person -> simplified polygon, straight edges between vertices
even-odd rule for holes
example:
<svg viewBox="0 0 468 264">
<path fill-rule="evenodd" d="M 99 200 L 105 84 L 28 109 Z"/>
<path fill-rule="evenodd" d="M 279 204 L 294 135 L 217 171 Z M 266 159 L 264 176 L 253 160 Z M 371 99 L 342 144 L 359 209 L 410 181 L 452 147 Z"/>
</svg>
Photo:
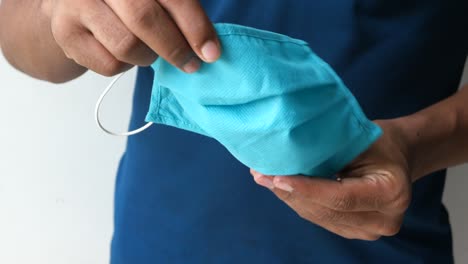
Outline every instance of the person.
<svg viewBox="0 0 468 264">
<path fill-rule="evenodd" d="M 213 139 L 167 126 L 158 125 L 128 140 L 126 151 L 121 161 L 116 183 L 115 204 L 115 229 L 111 249 L 112 264 L 133 263 L 453 263 L 452 244 L 448 214 L 441 201 L 445 177 L 445 168 L 468 161 L 468 89 L 457 90 L 468 49 L 468 1 L 421 0 L 403 1 L 351 0 L 346 1 L 220 0 L 81 0 L 3 0 L 0 9 L 0 42 L 4 55 L 13 66 L 31 76 L 56 83 L 69 81 L 91 70 L 109 77 L 139 65 L 130 129 L 139 127 L 148 107 L 153 73 L 149 66 L 159 55 L 188 74 L 196 71 L 204 63 L 214 63 L 222 54 L 222 45 L 217 38 L 211 22 L 234 23 L 276 32 L 307 41 L 315 52 L 333 67 L 359 101 L 365 113 L 383 129 L 384 134 L 374 145 L 339 174 L 341 182 L 302 176 L 278 177 L 261 174 L 243 166 Z"/>
</svg>

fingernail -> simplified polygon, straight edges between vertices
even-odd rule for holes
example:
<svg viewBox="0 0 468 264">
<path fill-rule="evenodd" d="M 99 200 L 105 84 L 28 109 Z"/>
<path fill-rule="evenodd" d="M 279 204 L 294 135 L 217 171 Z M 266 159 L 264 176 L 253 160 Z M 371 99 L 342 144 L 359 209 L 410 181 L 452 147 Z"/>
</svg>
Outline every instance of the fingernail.
<svg viewBox="0 0 468 264">
<path fill-rule="evenodd" d="M 287 192 L 292 192 L 294 190 L 289 184 L 279 181 L 275 181 L 274 183 L 274 187 L 278 189 L 280 189 Z"/>
<path fill-rule="evenodd" d="M 275 185 L 274 187 L 273 181 L 265 177 L 260 177 L 257 181 L 258 184 L 271 190 L 272 189 L 274 189 Z"/>
<path fill-rule="evenodd" d="M 251 170 L 251 173 L 255 179 L 256 178 L 263 176 L 263 175 L 258 172 L 254 170 Z"/>
<path fill-rule="evenodd" d="M 274 185 L 272 180 L 259 174 L 254 174 L 255 181 L 258 182 L 256 183 L 271 190 L 272 189 L 274 189 Z"/>
<path fill-rule="evenodd" d="M 202 46 L 201 51 L 203 57 L 206 62 L 214 62 L 220 56 L 220 52 L 219 48 L 215 43 L 214 41 L 208 41 Z"/>
<path fill-rule="evenodd" d="M 193 57 L 183 66 L 183 70 L 187 73 L 191 73 L 195 72 L 199 69 L 201 64 L 200 60 L 196 57 Z"/>
</svg>

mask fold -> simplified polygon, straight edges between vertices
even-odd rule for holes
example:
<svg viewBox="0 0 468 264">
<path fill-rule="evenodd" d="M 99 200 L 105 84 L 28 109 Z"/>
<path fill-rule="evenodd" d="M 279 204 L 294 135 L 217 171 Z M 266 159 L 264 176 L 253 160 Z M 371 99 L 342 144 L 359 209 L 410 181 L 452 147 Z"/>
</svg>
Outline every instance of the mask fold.
<svg viewBox="0 0 468 264">
<path fill-rule="evenodd" d="M 222 57 L 214 64 L 203 64 L 198 72 L 191 74 L 184 73 L 160 58 L 152 65 L 155 75 L 150 107 L 146 121 L 173 126 L 214 138 L 227 148 L 236 158 L 247 166 L 267 175 L 292 175 L 299 174 L 326 177 L 332 176 L 363 152 L 382 134 L 381 129 L 366 117 L 355 98 L 329 65 L 317 56 L 304 41 L 274 33 L 232 24 L 215 24 L 223 49 Z"/>
</svg>

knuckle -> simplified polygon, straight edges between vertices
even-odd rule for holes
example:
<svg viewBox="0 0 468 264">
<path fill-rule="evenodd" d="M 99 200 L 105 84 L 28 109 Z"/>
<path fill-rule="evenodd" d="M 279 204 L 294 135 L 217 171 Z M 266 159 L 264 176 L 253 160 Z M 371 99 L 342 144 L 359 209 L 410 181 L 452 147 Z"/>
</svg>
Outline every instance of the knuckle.
<svg viewBox="0 0 468 264">
<path fill-rule="evenodd" d="M 279 192 L 281 193 L 276 192 L 279 198 L 285 202 L 292 203 L 296 202 L 295 201 L 295 196 L 290 192 Z"/>
<path fill-rule="evenodd" d="M 360 241 L 361 240 L 370 241 L 376 241 L 382 237 L 380 235 L 372 234 L 363 234 L 359 236 Z"/>
<path fill-rule="evenodd" d="M 124 64 L 116 59 L 109 59 L 107 62 L 103 63 L 101 68 L 97 71 L 101 74 L 108 77 L 113 76 L 121 72 L 124 65 Z"/>
<path fill-rule="evenodd" d="M 190 57 L 189 53 L 190 54 L 185 46 L 179 46 L 181 45 L 177 46 L 171 51 L 169 53 L 167 57 L 168 60 L 173 62 L 180 67 L 184 65 Z"/>
<path fill-rule="evenodd" d="M 301 210 L 297 210 L 299 211 L 296 211 L 297 215 L 302 218 L 306 220 L 311 221 L 310 215 L 305 211 Z"/>
<path fill-rule="evenodd" d="M 393 236 L 399 233 L 399 232 L 401 228 L 401 221 L 391 221 L 380 226 L 378 232 L 378 234 L 385 236 Z"/>
<path fill-rule="evenodd" d="M 128 33 L 112 48 L 112 52 L 114 56 L 118 59 L 122 59 L 130 58 L 132 55 L 133 51 L 137 50 L 141 44 L 140 40 L 134 35 L 132 33 Z"/>
<path fill-rule="evenodd" d="M 388 197 L 388 203 L 390 206 L 390 208 L 401 212 L 406 211 L 406 210 L 409 206 L 411 201 L 411 198 L 408 191 L 404 190 L 399 190 L 397 191 L 389 191 L 390 195 Z"/>
<path fill-rule="evenodd" d="M 355 205 L 355 200 L 354 198 L 350 196 L 346 196 L 339 194 L 335 195 L 334 195 L 332 199 L 332 205 L 333 209 L 338 210 L 344 211 L 347 210 L 351 210 Z"/>
<path fill-rule="evenodd" d="M 401 212 L 403 212 L 407 210 L 410 205 L 411 201 L 411 199 L 409 196 L 405 195 L 404 196 L 400 196 L 400 198 L 395 201 L 393 205 L 394 205 L 394 208 Z"/>
<path fill-rule="evenodd" d="M 163 5 L 167 7 L 170 6 L 178 6 L 183 3 L 181 2 L 184 0 L 158 0 L 158 2 L 159 2 Z"/>
<path fill-rule="evenodd" d="M 67 20 L 60 17 L 54 17 L 51 22 L 51 28 L 52 34 L 56 42 L 61 46 L 67 46 L 75 41 L 79 34 L 78 33 Z"/>
<path fill-rule="evenodd" d="M 387 205 L 391 209 L 399 211 L 405 211 L 409 207 L 411 200 L 411 188 L 408 183 L 403 182 L 396 177 L 384 177 L 385 180 L 380 182 L 381 186 L 380 187 L 382 195 L 380 198 L 380 202 L 385 205 Z"/>
<path fill-rule="evenodd" d="M 393 224 L 391 225 L 386 227 L 381 230 L 383 231 L 379 233 L 382 235 L 387 236 L 393 236 L 399 233 L 401 227 L 399 226 L 401 225 Z"/>
<path fill-rule="evenodd" d="M 132 27 L 144 29 L 149 29 L 153 27 L 155 23 L 159 20 L 162 15 L 163 10 L 156 4 L 152 1 L 126 1 L 128 7 L 130 11 L 128 19 L 129 25 Z"/>
<path fill-rule="evenodd" d="M 342 214 L 339 213 L 329 209 L 323 209 L 319 211 L 318 210 L 317 217 L 320 220 L 318 221 L 335 223 L 342 221 Z"/>
</svg>

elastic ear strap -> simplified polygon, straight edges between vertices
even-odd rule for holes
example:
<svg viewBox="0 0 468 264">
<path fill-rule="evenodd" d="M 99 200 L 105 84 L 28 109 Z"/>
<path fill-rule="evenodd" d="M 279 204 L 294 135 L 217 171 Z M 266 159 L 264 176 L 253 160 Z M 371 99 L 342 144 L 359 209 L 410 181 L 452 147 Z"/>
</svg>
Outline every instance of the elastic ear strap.
<svg viewBox="0 0 468 264">
<path fill-rule="evenodd" d="M 100 120 L 99 113 L 100 108 L 103 101 L 105 97 L 115 84 L 126 72 L 122 73 L 121 73 L 115 77 L 112 81 L 106 88 L 100 96 L 96 104 L 95 111 L 95 120 L 97 125 L 101 130 L 110 135 L 117 136 L 131 136 L 139 133 L 142 132 L 148 128 L 153 124 L 152 122 L 148 122 L 147 124 L 142 127 L 132 131 L 120 133 L 114 132 L 107 129 L 103 126 Z"/>
</svg>

